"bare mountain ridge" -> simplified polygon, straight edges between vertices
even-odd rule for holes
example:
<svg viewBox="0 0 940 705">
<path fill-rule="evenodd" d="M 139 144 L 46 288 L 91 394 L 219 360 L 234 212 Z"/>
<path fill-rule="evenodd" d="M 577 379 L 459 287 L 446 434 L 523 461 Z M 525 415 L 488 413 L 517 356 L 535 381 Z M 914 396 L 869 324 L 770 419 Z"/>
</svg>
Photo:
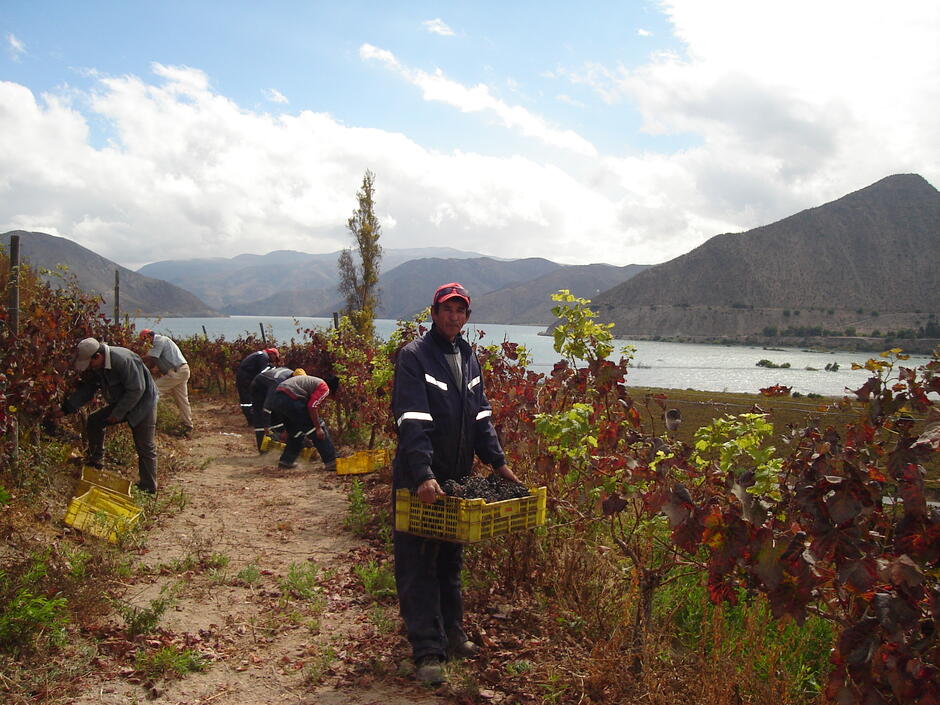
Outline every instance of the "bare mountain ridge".
<svg viewBox="0 0 940 705">
<path fill-rule="evenodd" d="M 140 268 L 140 273 L 166 280 L 193 292 L 208 303 L 229 314 L 320 315 L 321 309 L 336 308 L 331 302 L 337 299 L 338 270 L 337 265 L 339 252 L 314 254 L 290 250 L 276 250 L 263 255 L 243 254 L 228 258 L 201 258 L 186 260 L 167 260 L 149 264 Z M 447 247 L 387 249 L 383 255 L 382 270 L 386 271 L 412 259 L 426 257 L 477 258 L 483 255 Z M 300 310 L 291 306 L 291 300 L 302 304 Z M 306 291 L 307 302 L 297 295 Z"/>
<path fill-rule="evenodd" d="M 516 260 L 502 261 L 487 257 L 466 259 L 423 258 L 409 261 L 383 274 L 379 283 L 382 296 L 378 316 L 385 318 L 408 318 L 426 308 L 436 287 L 443 283 L 457 281 L 464 285 L 470 292 L 473 300 L 474 319 L 483 321 L 476 316 L 477 301 L 485 294 L 515 283 L 529 281 L 560 268 L 559 264 L 540 258 L 528 258 Z"/>
<path fill-rule="evenodd" d="M 596 263 L 587 265 L 570 265 L 561 267 L 529 281 L 512 284 L 474 299 L 473 304 L 474 321 L 504 324 L 551 325 L 556 319 L 550 311 L 557 303 L 551 299 L 551 295 L 562 289 L 567 289 L 576 297 L 594 300 L 603 292 L 629 279 L 650 266 L 635 264 L 618 267 L 613 265 Z"/>
<path fill-rule="evenodd" d="M 892 330 L 880 314 L 890 312 L 896 325 L 913 325 L 940 311 L 940 277 L 934 255 L 940 248 L 940 192 L 915 173 L 891 176 L 837 200 L 744 233 L 718 235 L 685 255 L 647 270 L 596 298 L 595 306 L 603 319 L 615 323 L 617 336 L 711 337 L 759 335 L 770 327 L 782 331 L 791 327 L 856 328 L 860 335 L 875 329 Z"/>
<path fill-rule="evenodd" d="M 54 270 L 59 263 L 68 263 L 69 272 L 83 290 L 103 297 L 103 310 L 109 313 L 113 306 L 114 271 L 120 271 L 122 312 L 152 316 L 209 316 L 231 314 L 266 315 L 327 316 L 343 308 L 336 289 L 338 253 L 314 254 L 283 250 L 261 255 L 244 254 L 229 258 L 211 258 L 157 262 L 132 272 L 68 239 L 41 233 L 15 231 L 5 234 L 0 242 L 8 245 L 11 234 L 20 234 L 22 260 L 36 266 Z M 548 324 L 552 321 L 550 295 L 560 288 L 567 288 L 582 296 L 593 296 L 599 289 L 624 280 L 638 266 L 616 267 L 608 265 L 566 266 L 540 258 L 513 260 L 485 257 L 476 253 L 444 247 L 386 250 L 382 262 L 387 267 L 380 281 L 383 304 L 377 315 L 407 319 L 425 308 L 435 287 L 445 281 L 460 281 L 471 291 L 474 303 L 474 321 L 516 323 L 513 317 L 520 314 L 527 323 Z M 186 290 L 183 284 L 210 293 L 217 310 Z M 161 279 L 141 273 L 160 274 Z M 52 276 L 50 282 L 62 281 Z"/>
<path fill-rule="evenodd" d="M 507 285 L 529 280 L 562 267 L 556 263 L 538 258 L 515 260 L 498 260 L 486 256 L 456 258 L 426 257 L 409 260 L 383 272 L 379 280 L 380 305 L 376 313 L 381 318 L 410 318 L 428 306 L 433 292 L 439 284 L 451 281 L 460 281 L 471 293 L 475 306 L 479 296 Z M 277 292 L 262 300 L 225 307 L 225 311 L 230 314 L 328 316 L 342 309 L 344 305 L 334 284 L 328 288 L 303 288 Z"/>
<path fill-rule="evenodd" d="M 600 291 L 623 281 L 634 273 L 643 269 L 644 265 L 615 266 L 603 264 L 579 266 L 566 266 L 538 258 L 502 261 L 486 257 L 472 258 L 423 258 L 409 261 L 384 273 L 380 279 L 381 305 L 377 313 L 378 317 L 402 319 L 410 318 L 428 306 L 431 294 L 439 284 L 449 281 L 459 281 L 471 292 L 474 322 L 547 325 L 553 322 L 551 294 L 565 287 L 578 296 L 593 297 Z M 343 308 L 334 288 L 328 289 L 294 289 L 275 293 L 263 300 L 229 306 L 222 310 L 234 314 L 265 315 L 288 315 L 326 317 Z"/>
<path fill-rule="evenodd" d="M 34 267 L 55 270 L 57 266 L 64 263 L 82 291 L 103 297 L 102 310 L 109 314 L 113 311 L 115 271 L 119 272 L 120 312 L 132 315 L 138 313 L 149 316 L 183 316 L 206 317 L 220 315 L 187 290 L 165 281 L 140 274 L 117 264 L 68 239 L 43 233 L 17 230 L 0 235 L 0 243 L 9 252 L 11 235 L 20 235 L 20 260 Z M 54 286 L 63 282 L 59 277 L 49 276 L 45 278 Z"/>
</svg>

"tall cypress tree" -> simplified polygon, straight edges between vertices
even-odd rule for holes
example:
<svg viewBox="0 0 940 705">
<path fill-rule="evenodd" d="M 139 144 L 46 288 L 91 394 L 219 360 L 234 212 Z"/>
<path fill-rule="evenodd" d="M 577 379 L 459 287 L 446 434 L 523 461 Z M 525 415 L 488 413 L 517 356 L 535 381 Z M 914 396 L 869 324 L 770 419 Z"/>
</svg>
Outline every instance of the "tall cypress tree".
<svg viewBox="0 0 940 705">
<path fill-rule="evenodd" d="M 358 206 L 346 223 L 355 243 L 358 254 L 358 265 L 353 256 L 352 247 L 342 250 L 338 262 L 340 281 L 338 288 L 346 303 L 345 312 L 355 327 L 361 334 L 370 336 L 374 334 L 374 315 L 379 302 L 378 285 L 382 248 L 379 242 L 381 231 L 380 224 L 374 212 L 374 174 L 368 169 L 364 175 L 361 188 L 357 194 Z"/>
</svg>

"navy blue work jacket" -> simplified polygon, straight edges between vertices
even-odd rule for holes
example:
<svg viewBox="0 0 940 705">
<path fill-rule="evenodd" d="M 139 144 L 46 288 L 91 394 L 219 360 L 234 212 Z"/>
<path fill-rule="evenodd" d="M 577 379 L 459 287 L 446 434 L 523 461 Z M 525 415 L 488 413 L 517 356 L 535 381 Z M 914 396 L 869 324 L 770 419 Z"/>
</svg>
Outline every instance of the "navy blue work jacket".
<svg viewBox="0 0 940 705">
<path fill-rule="evenodd" d="M 258 374 L 252 381 L 250 386 L 252 409 L 256 423 L 261 427 L 266 427 L 270 425 L 270 404 L 278 384 L 293 375 L 293 369 L 286 367 L 268 367 Z"/>
<path fill-rule="evenodd" d="M 444 353 L 453 346 L 433 328 L 422 337 L 405 346 L 398 352 L 393 389 L 392 408 L 398 435 L 398 444 L 394 465 L 393 485 L 414 490 L 423 482 L 434 477 L 439 483 L 449 479 L 462 480 L 471 473 L 474 453 L 485 463 L 495 468 L 505 464 L 505 458 L 491 419 L 492 410 L 485 396 L 479 362 L 468 343 L 459 335 L 455 341 L 461 353 L 462 383 L 457 384 Z"/>
<path fill-rule="evenodd" d="M 236 372 L 236 382 L 239 387 L 243 387 L 247 390 L 249 386 L 255 377 L 272 364 L 270 358 L 265 350 L 260 350 L 250 354 L 243 359 L 239 365 Z"/>
</svg>

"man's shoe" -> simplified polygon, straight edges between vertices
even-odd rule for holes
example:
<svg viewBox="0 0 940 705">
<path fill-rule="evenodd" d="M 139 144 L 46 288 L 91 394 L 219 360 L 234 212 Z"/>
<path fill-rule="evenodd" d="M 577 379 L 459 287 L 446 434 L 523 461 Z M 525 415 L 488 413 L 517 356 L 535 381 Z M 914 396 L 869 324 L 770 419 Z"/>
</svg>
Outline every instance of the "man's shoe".
<svg viewBox="0 0 940 705">
<path fill-rule="evenodd" d="M 278 462 L 278 468 L 285 469 L 293 469 L 297 467 L 297 462 L 291 462 L 287 463 L 283 462 Z"/>
<path fill-rule="evenodd" d="M 140 483 L 136 483 L 135 486 L 138 491 L 144 493 L 152 495 L 156 495 L 156 490 L 151 488 L 144 487 Z"/>
<path fill-rule="evenodd" d="M 425 656 L 416 665 L 415 677 L 418 682 L 435 685 L 446 682 L 446 677 L 443 670 L 443 664 L 440 658 L 436 656 Z"/>
<path fill-rule="evenodd" d="M 103 462 L 100 460 L 89 459 L 87 457 L 83 462 L 84 466 L 92 467 L 98 469 L 103 469 Z"/>
<path fill-rule="evenodd" d="M 479 653 L 479 646 L 465 637 L 461 639 L 449 640 L 448 646 L 449 652 L 452 656 L 459 658 L 471 658 L 475 656 Z"/>
<path fill-rule="evenodd" d="M 336 470 L 337 464 L 335 458 L 334 460 L 324 464 L 324 468 L 326 471 L 335 472 Z"/>
</svg>

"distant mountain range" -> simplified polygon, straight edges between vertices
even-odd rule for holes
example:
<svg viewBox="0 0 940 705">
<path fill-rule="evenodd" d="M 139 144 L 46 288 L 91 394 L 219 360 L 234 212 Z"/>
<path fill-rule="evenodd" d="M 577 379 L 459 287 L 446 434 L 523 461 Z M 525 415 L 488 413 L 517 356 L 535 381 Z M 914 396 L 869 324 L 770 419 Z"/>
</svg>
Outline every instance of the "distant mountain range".
<svg viewBox="0 0 940 705">
<path fill-rule="evenodd" d="M 121 266 L 68 239 L 43 233 L 16 230 L 0 234 L 0 244 L 9 253 L 11 235 L 20 235 L 20 262 L 39 268 L 54 270 L 61 264 L 67 265 L 66 276 L 73 276 L 77 285 L 84 291 L 102 297 L 102 310 L 109 315 L 113 312 L 115 272 L 119 272 L 120 312 L 132 315 L 138 313 L 149 316 L 188 316 L 199 317 L 216 316 L 220 314 L 188 291 L 165 281 L 147 276 Z M 54 285 L 64 284 L 63 277 L 49 276 L 45 279 Z"/>
<path fill-rule="evenodd" d="M 593 303 L 603 319 L 614 323 L 619 336 L 706 337 L 760 336 L 764 331 L 818 328 L 853 331 L 859 335 L 924 326 L 940 314 L 940 268 L 936 265 L 940 246 L 940 192 L 917 174 L 893 175 L 832 202 L 743 233 L 718 235 L 679 258 L 650 268 L 598 296 Z"/>
<path fill-rule="evenodd" d="M 276 250 L 263 255 L 243 254 L 228 258 L 212 258 L 160 261 L 143 266 L 137 271 L 147 276 L 163 279 L 192 292 L 211 306 L 227 314 L 319 315 L 326 310 L 338 310 L 330 302 L 339 301 L 337 290 L 339 278 L 337 266 L 339 251 L 322 254 L 313 254 L 289 250 Z M 382 271 L 386 272 L 412 259 L 434 257 L 457 259 L 483 256 L 478 253 L 466 252 L 452 248 L 411 248 L 386 250 L 382 260 Z"/>
<path fill-rule="evenodd" d="M 38 267 L 52 269 L 64 261 L 80 288 L 103 297 L 103 310 L 110 314 L 113 304 L 114 271 L 120 271 L 121 312 L 148 316 L 285 315 L 327 317 L 344 308 L 337 291 L 339 253 L 315 254 L 284 250 L 261 255 L 242 254 L 235 257 L 161 261 L 144 266 L 135 273 L 67 239 L 42 233 L 15 231 L 3 234 L 1 242 L 7 246 L 11 234 L 20 234 L 22 259 Z M 460 281 L 473 296 L 473 320 L 479 322 L 547 325 L 553 322 L 551 294 L 563 287 L 588 298 L 646 268 L 642 265 L 619 267 L 608 265 L 567 266 L 539 258 L 512 260 L 484 257 L 478 253 L 445 247 L 386 249 L 382 257 L 383 273 L 379 284 L 383 301 L 377 315 L 389 318 L 408 318 L 425 309 L 436 286 L 447 281 Z"/>
<path fill-rule="evenodd" d="M 473 320 L 479 322 L 548 325 L 553 321 L 551 294 L 564 287 L 581 296 L 592 296 L 646 268 L 644 264 L 619 267 L 601 264 L 578 266 L 566 266 L 541 258 L 511 260 L 494 258 L 452 248 L 385 249 L 382 260 L 382 273 L 379 284 L 381 298 L 377 316 L 384 318 L 409 318 L 428 306 L 432 292 L 441 282 L 458 281 L 468 288 L 473 298 Z M 192 291 L 224 313 L 234 315 L 286 315 L 328 317 L 345 306 L 337 293 L 339 252 L 317 255 L 293 251 L 275 251 L 262 256 L 242 255 L 231 258 L 163 261 L 144 266 L 139 271 L 150 276 L 159 277 Z"/>
<path fill-rule="evenodd" d="M 940 250 L 940 193 L 919 175 L 894 175 L 832 202 L 743 233 L 718 235 L 686 254 L 658 266 L 600 264 L 565 266 L 543 258 L 499 259 L 452 248 L 385 249 L 382 262 L 380 318 L 408 318 L 426 307 L 436 285 L 457 280 L 471 290 L 474 322 L 553 325 L 551 294 L 562 288 L 592 301 L 602 320 L 614 323 L 618 337 L 766 342 L 823 331 L 849 336 L 937 328 L 940 311 L 940 280 L 935 254 Z M 327 316 L 343 308 L 337 292 L 339 253 L 315 254 L 282 250 L 260 255 L 155 262 L 133 273 L 62 237 L 17 231 L 21 236 L 23 259 L 47 269 L 65 261 L 83 289 L 102 295 L 109 308 L 115 268 L 121 272 L 122 311 L 147 315 L 207 316 L 215 314 Z M 0 241 L 7 245 L 11 233 L 5 233 Z"/>
</svg>

